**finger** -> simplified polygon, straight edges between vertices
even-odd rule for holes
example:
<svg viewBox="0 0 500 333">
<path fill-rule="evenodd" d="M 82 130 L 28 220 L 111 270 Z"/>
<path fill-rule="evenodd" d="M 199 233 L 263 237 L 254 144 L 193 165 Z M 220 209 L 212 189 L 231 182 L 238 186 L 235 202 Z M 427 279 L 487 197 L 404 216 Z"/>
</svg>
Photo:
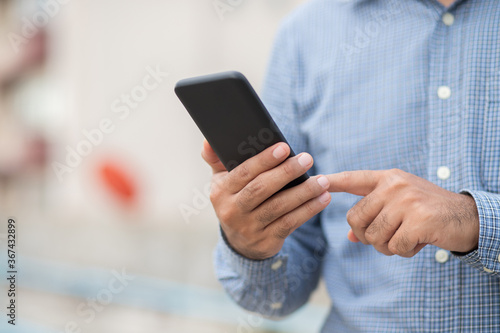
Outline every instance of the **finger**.
<svg viewBox="0 0 500 333">
<path fill-rule="evenodd" d="M 360 242 L 360 241 L 353 232 L 352 229 L 350 229 L 347 236 L 348 240 L 354 243 L 356 243 Z"/>
<path fill-rule="evenodd" d="M 420 245 L 419 240 L 419 235 L 415 232 L 410 232 L 409 228 L 402 223 L 402 224 L 391 239 L 388 244 L 388 248 L 391 253 L 404 257 L 409 257 L 413 256 L 416 252 L 418 246 Z"/>
<path fill-rule="evenodd" d="M 274 168 L 282 163 L 290 154 L 290 147 L 285 143 L 281 142 L 272 146 L 255 156 L 247 160 L 231 171 L 228 175 L 226 184 L 228 191 L 234 194 L 239 192 L 258 176 L 263 173 Z"/>
<path fill-rule="evenodd" d="M 307 202 L 297 208 L 291 212 L 281 217 L 270 224 L 264 229 L 267 232 L 273 237 L 282 240 L 286 238 L 294 231 L 317 214 L 327 207 L 331 200 L 331 196 L 330 193 L 325 191 L 322 195 Z"/>
<path fill-rule="evenodd" d="M 363 198 L 349 210 L 346 217 L 348 222 L 351 227 L 353 232 L 362 243 L 367 244 L 371 244 L 371 242 L 366 239 L 365 233 L 367 229 L 373 222 L 383 209 L 385 202 L 385 198 L 380 191 L 374 191 Z"/>
<path fill-rule="evenodd" d="M 368 227 L 365 232 L 365 238 L 369 244 L 370 244 L 379 252 L 389 256 L 395 255 L 389 249 L 388 244 L 400 226 L 403 216 L 401 212 L 395 209 L 385 208 L 380 213 Z"/>
<path fill-rule="evenodd" d="M 241 191 L 236 194 L 236 202 L 243 211 L 250 212 L 267 200 L 290 182 L 302 175 L 313 166 L 313 159 L 309 154 L 304 153 L 288 159 L 280 165 L 259 175 L 245 186 Z"/>
<path fill-rule="evenodd" d="M 202 158 L 210 165 L 214 174 L 220 172 L 226 171 L 226 169 L 206 139 L 205 139 L 203 143 L 203 148 L 201 154 Z"/>
<path fill-rule="evenodd" d="M 425 244 L 419 244 L 412 250 L 408 253 L 401 255 L 401 256 L 406 258 L 410 258 L 414 256 L 424 248 L 424 247 L 429 244 L 423 243 Z"/>
<path fill-rule="evenodd" d="M 327 176 L 329 179 L 331 184 L 329 190 L 331 192 L 344 192 L 362 196 L 366 196 L 376 188 L 381 178 L 381 171 L 372 171 L 364 170 L 362 171 L 350 171 L 333 174 Z"/>
<path fill-rule="evenodd" d="M 255 219 L 260 222 L 258 228 L 263 229 L 280 217 L 292 211 L 306 202 L 323 194 L 328 188 L 329 184 L 328 179 L 324 176 L 318 176 L 310 178 L 301 184 L 276 194 L 256 208 L 253 213 L 255 215 Z"/>
</svg>

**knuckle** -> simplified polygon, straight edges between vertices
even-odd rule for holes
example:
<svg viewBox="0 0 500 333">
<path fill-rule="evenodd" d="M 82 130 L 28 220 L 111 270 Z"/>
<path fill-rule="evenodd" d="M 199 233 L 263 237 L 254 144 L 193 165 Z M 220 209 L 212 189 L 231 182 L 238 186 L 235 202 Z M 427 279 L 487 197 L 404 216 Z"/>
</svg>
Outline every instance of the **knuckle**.
<svg viewBox="0 0 500 333">
<path fill-rule="evenodd" d="M 388 244 L 388 248 L 391 253 L 395 254 L 399 254 L 399 252 L 397 246 L 396 247 L 396 242 L 391 240 Z"/>
<path fill-rule="evenodd" d="M 385 178 L 389 181 L 388 182 L 391 187 L 401 187 L 406 185 L 407 183 L 407 174 L 403 171 L 399 169 L 392 169 L 387 172 L 387 177 Z"/>
<path fill-rule="evenodd" d="M 415 211 L 415 215 L 418 216 L 420 221 L 431 221 L 435 219 L 436 214 L 434 210 L 426 206 L 420 202 L 419 202 L 417 207 Z M 419 230 L 420 229 L 420 225 L 416 226 Z M 447 220 L 444 218 L 440 219 L 443 220 Z"/>
<path fill-rule="evenodd" d="M 408 238 L 405 236 L 401 236 L 401 237 L 394 239 L 391 240 L 388 245 L 389 250 L 393 253 L 401 256 L 405 254 L 410 250 L 409 248 L 410 244 Z"/>
<path fill-rule="evenodd" d="M 226 207 L 220 207 L 217 211 L 217 215 L 220 220 L 226 223 L 229 221 L 231 221 L 234 215 L 234 213 L 233 209 L 229 206 L 224 206 Z"/>
<path fill-rule="evenodd" d="M 425 199 L 424 195 L 421 195 L 415 191 L 404 191 L 400 196 L 400 203 L 405 207 L 407 207 L 408 211 L 417 216 L 426 215 L 429 211 L 428 207 L 425 207 L 424 203 Z"/>
<path fill-rule="evenodd" d="M 383 234 L 388 228 L 388 218 L 386 213 L 382 212 L 377 217 L 370 225 L 367 230 L 367 233 L 375 235 L 379 234 Z"/>
<path fill-rule="evenodd" d="M 361 199 L 355 207 L 356 207 L 361 210 L 363 210 L 367 208 L 365 207 L 369 207 L 372 201 L 372 197 L 368 195 Z"/>
<path fill-rule="evenodd" d="M 399 192 L 398 198 L 399 196 L 399 201 L 403 206 L 408 208 L 410 205 L 410 208 L 413 204 L 415 199 L 414 194 L 407 191 L 404 192 L 400 193 Z"/>
<path fill-rule="evenodd" d="M 413 195 L 409 194 L 408 194 L 403 197 L 401 201 L 405 207 L 408 207 L 408 211 L 415 215 L 420 217 L 421 219 L 423 214 L 424 215 L 425 215 L 427 210 L 423 207 L 421 200 L 417 197 Z"/>
<path fill-rule="evenodd" d="M 347 212 L 346 217 L 347 221 L 350 226 L 354 226 L 358 224 L 355 223 L 355 218 L 356 214 L 354 208 L 352 208 Z"/>
<path fill-rule="evenodd" d="M 415 208 L 421 209 L 426 199 L 429 195 L 429 193 L 425 193 L 418 190 L 414 190 L 412 191 L 408 191 L 407 195 L 409 200 L 415 205 Z"/>
<path fill-rule="evenodd" d="M 219 201 L 219 199 L 222 195 L 222 191 L 219 186 L 214 186 L 212 185 L 210 189 L 209 198 L 212 203 L 213 204 L 214 204 Z"/>
<path fill-rule="evenodd" d="M 302 190 L 298 192 L 303 193 L 303 197 L 309 199 L 310 199 L 319 194 L 319 190 L 323 190 L 322 189 L 318 189 L 319 186 L 317 186 L 318 184 L 316 180 L 314 180 L 311 178 L 306 182 L 303 190 Z"/>
<path fill-rule="evenodd" d="M 295 191 L 294 194 L 295 200 L 300 203 L 303 203 L 309 200 L 309 189 L 305 190 L 307 191 L 301 191 L 303 190 L 297 191 Z"/>
<path fill-rule="evenodd" d="M 344 183 L 350 183 L 351 179 L 352 181 L 352 177 L 353 173 L 350 171 L 345 171 L 340 174 L 341 180 Z"/>
<path fill-rule="evenodd" d="M 353 182 L 353 172 L 349 171 L 344 171 L 346 172 L 341 172 L 339 175 L 339 184 L 352 184 Z"/>
<path fill-rule="evenodd" d="M 280 204 L 275 202 L 275 200 L 269 202 L 267 207 L 262 209 L 258 214 L 256 218 L 257 220 L 258 221 L 265 225 L 275 220 L 278 216 L 281 206 Z"/>
<path fill-rule="evenodd" d="M 214 204 L 218 201 L 219 195 L 215 190 L 211 190 L 209 194 L 209 198 L 212 204 Z"/>
<path fill-rule="evenodd" d="M 248 202 L 252 200 L 257 196 L 263 191 L 265 187 L 261 180 L 255 179 L 255 180 L 242 189 L 239 194 L 238 204 L 242 205 L 240 206 L 245 206 Z"/>
<path fill-rule="evenodd" d="M 317 213 L 316 208 L 312 201 L 306 202 L 304 207 L 307 213 L 307 215 L 312 217 L 313 216 Z"/>
<path fill-rule="evenodd" d="M 366 230 L 365 234 L 365 238 L 370 244 L 374 244 L 377 243 L 378 237 L 377 238 L 377 233 L 375 229 L 370 227 Z"/>
<path fill-rule="evenodd" d="M 297 172 L 296 173 L 295 169 L 291 163 L 288 163 L 286 162 L 282 164 L 281 169 L 284 175 L 288 178 L 294 177 L 295 176 Z"/>
<path fill-rule="evenodd" d="M 348 223 L 352 226 L 364 226 L 362 225 L 372 221 L 368 221 L 366 216 L 365 215 L 363 210 L 361 206 L 356 205 L 348 211 L 347 215 L 347 219 Z"/>
<path fill-rule="evenodd" d="M 392 175 L 402 177 L 406 174 L 403 170 L 396 168 L 392 168 L 394 169 L 390 169 L 389 171 Z"/>
<path fill-rule="evenodd" d="M 249 167 L 247 163 L 242 163 L 244 164 L 240 164 L 234 171 L 236 171 L 234 175 L 235 177 L 243 179 L 249 179 L 251 174 L 250 168 Z"/>
</svg>

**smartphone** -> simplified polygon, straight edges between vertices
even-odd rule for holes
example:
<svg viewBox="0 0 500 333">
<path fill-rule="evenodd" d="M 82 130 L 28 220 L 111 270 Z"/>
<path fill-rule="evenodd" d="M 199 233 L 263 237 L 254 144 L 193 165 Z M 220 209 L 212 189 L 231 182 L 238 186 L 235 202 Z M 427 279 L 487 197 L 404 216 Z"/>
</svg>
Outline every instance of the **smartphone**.
<svg viewBox="0 0 500 333">
<path fill-rule="evenodd" d="M 248 159 L 256 155 L 271 146 L 279 142 L 287 142 L 285 138 L 273 120 L 266 108 L 245 76 L 239 72 L 231 71 L 180 80 L 176 85 L 175 90 L 176 94 L 223 164 L 229 172 Z M 283 190 L 299 184 L 308 179 L 308 175 L 304 174 L 285 186 Z M 292 150 L 289 157 L 296 156 Z"/>
</svg>

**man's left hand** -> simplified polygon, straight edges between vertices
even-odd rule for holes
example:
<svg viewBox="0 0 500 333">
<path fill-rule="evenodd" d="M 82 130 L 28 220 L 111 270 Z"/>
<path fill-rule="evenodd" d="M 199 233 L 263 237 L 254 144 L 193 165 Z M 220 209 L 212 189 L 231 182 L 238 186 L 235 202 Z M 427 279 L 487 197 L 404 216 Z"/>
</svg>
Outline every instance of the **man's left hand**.
<svg viewBox="0 0 500 333">
<path fill-rule="evenodd" d="M 373 245 L 376 250 L 386 255 L 398 255 L 404 257 L 414 257 L 426 244 L 431 244 L 447 250 L 459 252 L 469 252 L 477 248 L 479 237 L 479 220 L 477 208 L 474 200 L 471 196 L 448 191 L 424 179 L 397 169 L 380 171 L 352 171 L 328 175 L 330 182 L 329 192 L 346 192 L 364 197 L 347 213 L 347 220 L 351 227 L 348 237 L 351 241 Z"/>
</svg>

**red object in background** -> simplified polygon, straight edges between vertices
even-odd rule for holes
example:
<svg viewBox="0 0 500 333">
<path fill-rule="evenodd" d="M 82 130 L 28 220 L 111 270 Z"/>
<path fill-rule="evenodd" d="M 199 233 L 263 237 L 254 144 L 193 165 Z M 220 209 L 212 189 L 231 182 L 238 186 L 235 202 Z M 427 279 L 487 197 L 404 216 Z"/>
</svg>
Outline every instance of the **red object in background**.
<svg viewBox="0 0 500 333">
<path fill-rule="evenodd" d="M 28 143 L 28 147 L 27 148 L 28 152 L 27 157 L 27 161 L 25 162 L 38 166 L 42 166 L 46 164 L 47 156 L 48 146 L 47 142 L 43 136 L 37 134 L 37 135 L 33 136 Z"/>
<path fill-rule="evenodd" d="M 132 176 L 125 171 L 119 164 L 111 162 L 105 162 L 100 168 L 100 175 L 105 187 L 115 196 L 118 200 L 127 205 L 132 205 L 136 200 L 137 192 L 135 183 Z"/>
</svg>

